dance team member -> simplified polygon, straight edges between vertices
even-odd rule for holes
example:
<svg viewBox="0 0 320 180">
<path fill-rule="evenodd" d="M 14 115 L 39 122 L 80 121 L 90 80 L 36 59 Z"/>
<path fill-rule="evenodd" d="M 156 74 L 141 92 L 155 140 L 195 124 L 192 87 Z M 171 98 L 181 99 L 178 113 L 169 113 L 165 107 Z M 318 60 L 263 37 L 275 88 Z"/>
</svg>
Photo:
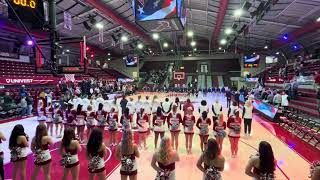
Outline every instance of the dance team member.
<svg viewBox="0 0 320 180">
<path fill-rule="evenodd" d="M 156 179 L 157 180 L 165 179 L 168 180 L 174 180 L 176 179 L 175 170 L 175 163 L 179 161 L 179 156 L 177 152 L 172 149 L 170 138 L 165 136 L 161 139 L 160 146 L 159 150 L 153 154 L 151 165 L 156 172 L 157 172 Z"/>
<path fill-rule="evenodd" d="M 85 124 L 87 120 L 86 117 L 87 119 L 87 114 L 86 110 L 83 110 L 83 105 L 79 104 L 78 103 L 76 115 L 76 120 L 77 132 L 79 139 L 80 143 L 83 143 L 84 141 L 84 134 Z"/>
<path fill-rule="evenodd" d="M 48 102 L 47 105 L 46 109 L 45 107 L 46 115 L 46 122 L 48 131 L 52 137 L 53 133 L 53 108 L 51 102 Z"/>
<path fill-rule="evenodd" d="M 3 163 L 4 159 L 4 155 L 2 143 L 4 141 L 6 141 L 6 139 L 3 133 L 1 131 L 0 134 L 0 176 L 2 179 L 3 180 L 4 180 L 4 161 Z"/>
<path fill-rule="evenodd" d="M 182 109 L 182 105 L 178 97 L 176 97 L 175 100 L 174 105 L 176 105 L 178 110 L 176 111 L 180 112 Z"/>
<path fill-rule="evenodd" d="M 131 129 L 132 116 L 128 113 L 130 112 L 129 108 L 126 108 L 124 111 L 124 112 L 121 117 L 120 122 L 122 126 L 122 130 Z"/>
<path fill-rule="evenodd" d="M 89 180 L 94 180 L 95 177 L 98 177 L 99 180 L 106 180 L 105 163 L 104 158 L 106 154 L 106 147 L 104 143 L 103 142 L 103 132 L 98 128 L 94 128 L 91 133 L 86 147 L 87 151 L 86 150 L 87 159 L 89 160 L 88 165 L 89 176 Z"/>
<path fill-rule="evenodd" d="M 140 158 L 140 154 L 138 148 L 138 147 L 133 141 L 133 135 L 131 129 L 125 129 L 122 134 L 122 138 L 121 142 L 117 148 L 116 151 L 116 157 L 121 163 L 120 173 L 121 175 L 121 180 L 127 180 L 128 178 L 131 180 L 137 180 L 137 167 L 136 158 Z"/>
<path fill-rule="evenodd" d="M 216 100 L 214 104 L 212 106 L 212 111 L 214 115 L 213 117 L 213 121 L 216 121 L 221 113 L 222 113 L 222 110 L 223 108 L 220 102 L 218 101 L 220 100 Z"/>
<path fill-rule="evenodd" d="M 36 129 L 35 136 L 32 140 L 31 145 L 31 151 L 33 152 L 34 156 L 34 167 L 31 178 L 32 180 L 36 180 L 40 170 L 42 169 L 43 170 L 44 178 L 46 180 L 50 180 L 51 178 L 50 174 L 51 172 L 51 155 L 49 150 L 49 146 L 53 145 L 53 142 L 51 138 L 48 134 L 46 126 L 43 124 L 39 124 Z"/>
<path fill-rule="evenodd" d="M 131 97 L 130 96 L 129 101 L 127 104 L 127 108 L 129 109 L 129 116 L 132 118 L 133 118 L 133 116 L 135 113 L 137 109 L 135 107 L 135 103 L 133 102 L 133 98 Z M 135 129 L 136 127 L 136 125 L 131 118 L 130 125 L 130 127 Z"/>
<path fill-rule="evenodd" d="M 246 167 L 245 172 L 247 175 L 254 178 L 254 180 L 266 179 L 270 180 L 275 179 L 276 162 L 274 156 L 273 151 L 271 146 L 268 142 L 264 141 L 261 141 L 259 145 L 258 154 L 251 156 L 249 161 Z"/>
<path fill-rule="evenodd" d="M 155 147 L 155 149 L 157 149 L 157 145 L 159 134 L 162 140 L 163 136 L 164 138 L 165 130 L 165 126 L 166 118 L 162 115 L 162 111 L 160 107 L 157 108 L 157 112 L 153 117 L 153 128 L 155 135 L 154 143 Z"/>
<path fill-rule="evenodd" d="M 87 112 L 87 139 L 89 139 L 90 135 L 91 132 L 94 127 L 96 127 L 97 123 L 96 118 L 95 120 L 96 114 L 93 110 L 93 106 L 92 105 L 88 105 Z"/>
<path fill-rule="evenodd" d="M 115 109 L 113 107 L 110 109 L 110 113 L 107 115 L 108 131 L 109 129 L 110 138 L 109 145 L 111 146 L 115 146 L 117 145 L 116 138 L 117 133 L 118 129 L 118 114 L 114 113 Z"/>
<path fill-rule="evenodd" d="M 142 101 L 141 100 L 141 95 L 138 95 L 137 100 L 134 105 L 135 109 L 135 113 L 139 113 L 140 109 L 143 108 L 143 104 L 144 105 Z"/>
<path fill-rule="evenodd" d="M 102 132 L 104 132 L 105 127 L 107 123 L 106 118 L 107 114 L 103 109 L 103 105 L 101 102 L 98 106 L 98 110 L 96 112 L 97 127 L 101 129 Z"/>
<path fill-rule="evenodd" d="M 232 105 L 229 107 L 228 112 L 228 119 L 230 116 L 234 116 L 236 111 L 239 111 L 239 108 L 236 102 L 232 102 Z"/>
<path fill-rule="evenodd" d="M 184 115 L 183 122 L 185 137 L 186 141 L 185 146 L 186 146 L 187 154 L 192 154 L 192 143 L 194 132 L 194 127 L 195 121 L 196 123 L 195 116 L 194 117 L 192 109 L 190 106 L 187 110 L 187 114 Z"/>
<path fill-rule="evenodd" d="M 79 141 L 76 139 L 74 129 L 70 128 L 68 128 L 64 130 L 64 135 L 61 142 L 59 149 L 59 151 L 62 157 L 61 164 L 64 168 L 62 180 L 67 180 L 69 172 L 71 172 L 72 180 L 78 180 L 79 178 L 80 167 L 79 163 L 78 152 L 81 151 L 81 147 Z"/>
<path fill-rule="evenodd" d="M 141 107 L 140 112 L 137 113 L 137 117 L 136 121 L 137 121 L 136 123 L 138 127 L 139 137 L 139 145 L 142 150 L 142 143 L 145 150 L 147 150 L 146 137 L 147 139 L 147 133 L 149 129 L 149 118 L 147 114 L 145 113 L 143 107 L 142 109 Z"/>
<path fill-rule="evenodd" d="M 65 125 L 65 129 L 68 128 L 73 128 L 71 129 L 75 130 L 76 124 L 76 115 L 77 113 L 75 109 L 74 108 L 73 104 L 70 104 L 69 102 L 66 113 L 64 114 L 66 114 L 66 118 L 67 120 Z"/>
<path fill-rule="evenodd" d="M 238 149 L 238 143 L 240 138 L 241 126 L 242 119 L 241 119 L 239 111 L 236 111 L 234 116 L 229 117 L 227 123 L 227 127 L 229 128 L 229 132 L 228 136 L 230 141 L 231 147 L 231 149 L 232 157 L 235 158 L 237 157 Z"/>
<path fill-rule="evenodd" d="M 24 127 L 20 124 L 16 124 L 18 125 L 15 125 L 11 133 L 9 140 L 9 147 L 11 156 L 12 168 L 13 166 L 12 173 L 12 179 L 15 180 L 17 179 L 17 175 L 20 174 L 20 180 L 26 180 L 26 170 L 27 150 L 28 146 L 29 148 L 28 137 L 24 131 Z"/>
<path fill-rule="evenodd" d="M 180 131 L 180 123 L 182 123 L 182 118 L 181 114 L 177 112 L 177 106 L 174 105 L 172 109 L 172 113 L 169 113 L 168 118 L 167 116 L 168 125 L 171 135 L 172 142 L 173 148 L 174 150 L 178 150 L 179 141 L 178 140 L 180 139 L 178 139 Z"/>
<path fill-rule="evenodd" d="M 183 110 L 185 114 L 189 106 L 190 107 L 192 108 L 192 111 L 194 111 L 194 107 L 189 98 L 188 98 L 185 103 L 184 102 L 183 109 Z"/>
<path fill-rule="evenodd" d="M 46 121 L 46 114 L 44 104 L 43 99 L 39 99 L 37 109 L 37 117 L 38 115 L 37 119 L 39 123 L 40 124 L 44 124 Z"/>
<path fill-rule="evenodd" d="M 207 141 L 209 136 L 209 127 L 211 124 L 211 119 L 207 117 L 207 113 L 208 112 L 204 111 L 201 116 L 201 117 L 198 118 L 196 125 L 199 130 L 200 142 L 201 151 L 203 152 L 207 145 Z"/>
<path fill-rule="evenodd" d="M 219 154 L 221 154 L 222 150 L 223 141 L 226 135 L 225 128 L 226 130 L 226 121 L 225 123 L 223 114 L 220 114 L 217 121 L 214 121 L 213 126 L 214 135 L 219 146 Z"/>
<path fill-rule="evenodd" d="M 60 104 L 55 104 L 53 114 L 53 122 L 55 125 L 55 133 L 58 138 L 62 137 L 63 126 L 62 122 L 64 121 L 64 117 L 63 112 L 61 109 L 61 108 Z M 59 129 L 59 125 L 60 127 L 60 132 Z M 59 130 L 59 134 L 58 132 Z"/>
<path fill-rule="evenodd" d="M 143 107 L 145 111 L 145 112 L 148 116 L 149 122 L 149 128 L 152 129 L 151 122 L 153 122 L 149 119 L 153 116 L 151 116 L 152 112 L 152 106 L 150 102 L 149 101 L 149 96 L 147 96 L 146 95 L 145 100 L 143 103 Z"/>
<path fill-rule="evenodd" d="M 197 160 L 197 165 L 198 169 L 203 172 L 203 180 L 209 179 L 220 180 L 222 179 L 221 176 L 220 172 L 224 170 L 225 159 L 219 152 L 219 145 L 215 139 L 211 138 L 208 141 L 208 146 L 204 152 L 201 155 L 198 161 Z"/>
</svg>

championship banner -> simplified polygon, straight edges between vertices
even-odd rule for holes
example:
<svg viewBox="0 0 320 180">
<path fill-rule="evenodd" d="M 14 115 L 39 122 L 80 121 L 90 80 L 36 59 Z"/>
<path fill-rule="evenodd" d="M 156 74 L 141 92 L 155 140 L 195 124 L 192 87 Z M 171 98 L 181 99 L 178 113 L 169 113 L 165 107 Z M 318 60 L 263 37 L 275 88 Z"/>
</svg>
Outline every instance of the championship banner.
<svg viewBox="0 0 320 180">
<path fill-rule="evenodd" d="M 67 29 L 72 30 L 72 19 L 71 14 L 65 11 L 64 14 L 64 28 Z"/>
<path fill-rule="evenodd" d="M 24 78 L 16 77 L 18 78 L 10 77 L 3 77 L 1 78 L 0 79 L 0 85 L 37 85 L 42 84 L 40 85 L 47 84 L 56 84 L 57 82 L 58 81 L 54 78 L 41 78 L 43 77 Z"/>
</svg>

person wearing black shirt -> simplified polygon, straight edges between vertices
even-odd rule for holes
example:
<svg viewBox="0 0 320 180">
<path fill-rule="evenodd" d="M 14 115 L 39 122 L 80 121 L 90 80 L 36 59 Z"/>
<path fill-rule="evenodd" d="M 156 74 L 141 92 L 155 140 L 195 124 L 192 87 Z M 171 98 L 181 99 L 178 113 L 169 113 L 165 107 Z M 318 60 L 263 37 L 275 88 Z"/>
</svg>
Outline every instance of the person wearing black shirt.
<svg viewBox="0 0 320 180">
<path fill-rule="evenodd" d="M 122 98 L 120 102 L 120 105 L 121 109 L 123 115 L 126 108 L 128 101 L 125 96 L 122 96 Z"/>
<path fill-rule="evenodd" d="M 228 91 L 226 91 L 227 104 L 227 108 L 230 107 L 231 99 L 231 93 L 229 89 Z"/>
</svg>

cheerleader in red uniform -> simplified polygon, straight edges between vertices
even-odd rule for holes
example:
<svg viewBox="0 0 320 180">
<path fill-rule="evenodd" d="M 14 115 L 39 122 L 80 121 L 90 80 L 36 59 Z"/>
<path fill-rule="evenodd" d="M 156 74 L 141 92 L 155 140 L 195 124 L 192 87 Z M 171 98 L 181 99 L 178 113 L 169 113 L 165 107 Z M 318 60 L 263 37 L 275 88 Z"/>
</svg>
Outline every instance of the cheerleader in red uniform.
<svg viewBox="0 0 320 180">
<path fill-rule="evenodd" d="M 62 135 L 63 126 L 62 123 L 64 119 L 63 113 L 61 109 L 60 110 L 60 106 L 59 104 L 55 104 L 55 106 L 53 114 L 53 122 L 55 125 L 55 132 L 56 136 L 60 138 Z M 58 135 L 58 131 L 60 125 L 60 132 Z"/>
<path fill-rule="evenodd" d="M 199 130 L 200 141 L 200 145 L 202 152 L 204 152 L 204 148 L 205 150 L 207 146 L 207 142 L 209 135 L 209 127 L 211 124 L 211 119 L 207 117 L 207 113 L 205 110 L 203 113 L 202 111 L 202 116 L 198 118 L 196 125 Z"/>
<path fill-rule="evenodd" d="M 155 138 L 154 141 L 155 149 L 157 149 L 157 145 L 159 134 L 162 140 L 163 136 L 164 138 L 165 130 L 165 126 L 166 118 L 162 115 L 162 111 L 161 107 L 158 107 L 157 110 L 156 114 L 153 117 L 153 129 L 155 134 Z"/>
<path fill-rule="evenodd" d="M 232 157 L 235 158 L 236 158 L 238 150 L 238 143 L 240 138 L 241 124 L 242 120 L 240 116 L 239 111 L 236 111 L 234 116 L 230 116 L 227 122 L 227 126 L 229 129 L 229 134 L 228 134 L 231 146 Z"/>
<path fill-rule="evenodd" d="M 45 175 L 44 179 L 48 180 L 50 179 L 51 163 L 51 155 L 49 149 L 49 145 L 50 147 L 53 143 L 52 139 L 48 136 L 47 127 L 43 124 L 41 124 L 37 126 L 35 136 L 32 140 L 31 145 L 31 149 L 34 154 L 34 164 L 35 166 L 32 175 L 31 180 L 36 180 L 40 170 L 43 169 L 44 177 Z"/>
<path fill-rule="evenodd" d="M 110 143 L 109 141 L 110 146 L 115 146 L 117 145 L 116 140 L 116 136 L 118 128 L 118 115 L 119 114 L 115 113 L 115 108 L 111 108 L 110 111 L 110 112 L 107 117 L 108 128 L 110 136 Z"/>
<path fill-rule="evenodd" d="M 74 130 L 75 132 L 76 122 L 76 117 L 77 111 L 73 108 L 73 104 L 68 104 L 68 108 L 66 112 L 66 116 L 67 120 L 66 124 L 67 128 L 70 128 Z"/>
<path fill-rule="evenodd" d="M 52 137 L 53 134 L 53 108 L 51 102 L 48 102 L 46 109 L 46 121 L 48 133 L 49 131 Z"/>
<path fill-rule="evenodd" d="M 93 108 L 90 104 L 87 108 L 87 139 L 89 139 L 90 135 L 92 130 L 97 124 L 95 117 L 96 117 L 96 113 L 93 110 Z"/>
<path fill-rule="evenodd" d="M 39 99 L 37 109 L 37 115 L 38 115 L 37 119 L 39 123 L 40 124 L 44 124 L 46 121 L 46 116 L 44 104 L 43 99 Z"/>
<path fill-rule="evenodd" d="M 3 168 L 4 164 L 3 162 L 4 158 L 4 155 L 2 143 L 4 141 L 6 141 L 6 138 L 2 132 L 0 132 L 0 177 L 4 180 L 4 166 Z"/>
<path fill-rule="evenodd" d="M 177 113 L 177 106 L 173 104 L 172 113 L 169 114 L 167 118 L 169 128 L 171 133 L 171 137 L 173 148 L 173 149 L 178 150 L 178 146 L 179 144 L 178 139 L 180 131 L 180 123 L 182 123 L 182 117 L 180 113 Z"/>
<path fill-rule="evenodd" d="M 122 130 L 126 130 L 131 129 L 132 117 L 129 113 L 130 109 L 129 111 L 129 108 L 126 108 L 124 111 L 124 113 L 121 117 L 120 122 L 122 126 Z"/>
<path fill-rule="evenodd" d="M 76 119 L 77 123 L 76 122 L 78 136 L 81 144 L 84 140 L 84 135 L 85 123 L 87 115 L 86 111 L 83 111 L 82 106 L 83 108 L 83 106 L 79 104 L 77 107 Z"/>
<path fill-rule="evenodd" d="M 137 113 L 137 117 L 136 122 L 138 126 L 139 138 L 139 144 L 142 150 L 142 143 L 145 150 L 147 149 L 146 141 L 147 133 L 149 129 L 149 116 L 144 112 L 144 108 L 140 108 L 140 112 Z"/>
<path fill-rule="evenodd" d="M 226 121 L 225 123 L 223 114 L 220 114 L 217 121 L 214 121 L 213 126 L 214 135 L 215 135 L 217 143 L 218 143 L 219 147 L 219 153 L 221 154 L 222 149 L 223 141 L 226 135 L 225 128 L 226 130 Z"/>
<path fill-rule="evenodd" d="M 185 115 L 183 119 L 183 123 L 185 136 L 186 140 L 186 149 L 188 154 L 191 154 L 192 152 L 192 141 L 194 133 L 195 116 L 193 114 L 192 108 L 190 107 L 188 107 Z"/>
<path fill-rule="evenodd" d="M 107 123 L 106 118 L 107 113 L 103 110 L 103 105 L 101 102 L 98 106 L 98 110 L 96 112 L 97 127 L 100 128 L 104 135 L 104 130 Z"/>
</svg>

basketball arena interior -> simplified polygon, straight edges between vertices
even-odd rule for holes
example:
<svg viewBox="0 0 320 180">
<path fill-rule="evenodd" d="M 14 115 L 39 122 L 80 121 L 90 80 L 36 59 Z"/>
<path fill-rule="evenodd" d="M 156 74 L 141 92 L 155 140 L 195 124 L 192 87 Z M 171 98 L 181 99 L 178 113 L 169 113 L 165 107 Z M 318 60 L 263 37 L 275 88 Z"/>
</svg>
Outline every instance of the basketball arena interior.
<svg viewBox="0 0 320 180">
<path fill-rule="evenodd" d="M 0 180 L 48 180 L 52 179 L 89 180 L 97 179 L 124 180 L 251 180 L 320 180 L 320 0 L 0 0 Z"/>
</svg>

